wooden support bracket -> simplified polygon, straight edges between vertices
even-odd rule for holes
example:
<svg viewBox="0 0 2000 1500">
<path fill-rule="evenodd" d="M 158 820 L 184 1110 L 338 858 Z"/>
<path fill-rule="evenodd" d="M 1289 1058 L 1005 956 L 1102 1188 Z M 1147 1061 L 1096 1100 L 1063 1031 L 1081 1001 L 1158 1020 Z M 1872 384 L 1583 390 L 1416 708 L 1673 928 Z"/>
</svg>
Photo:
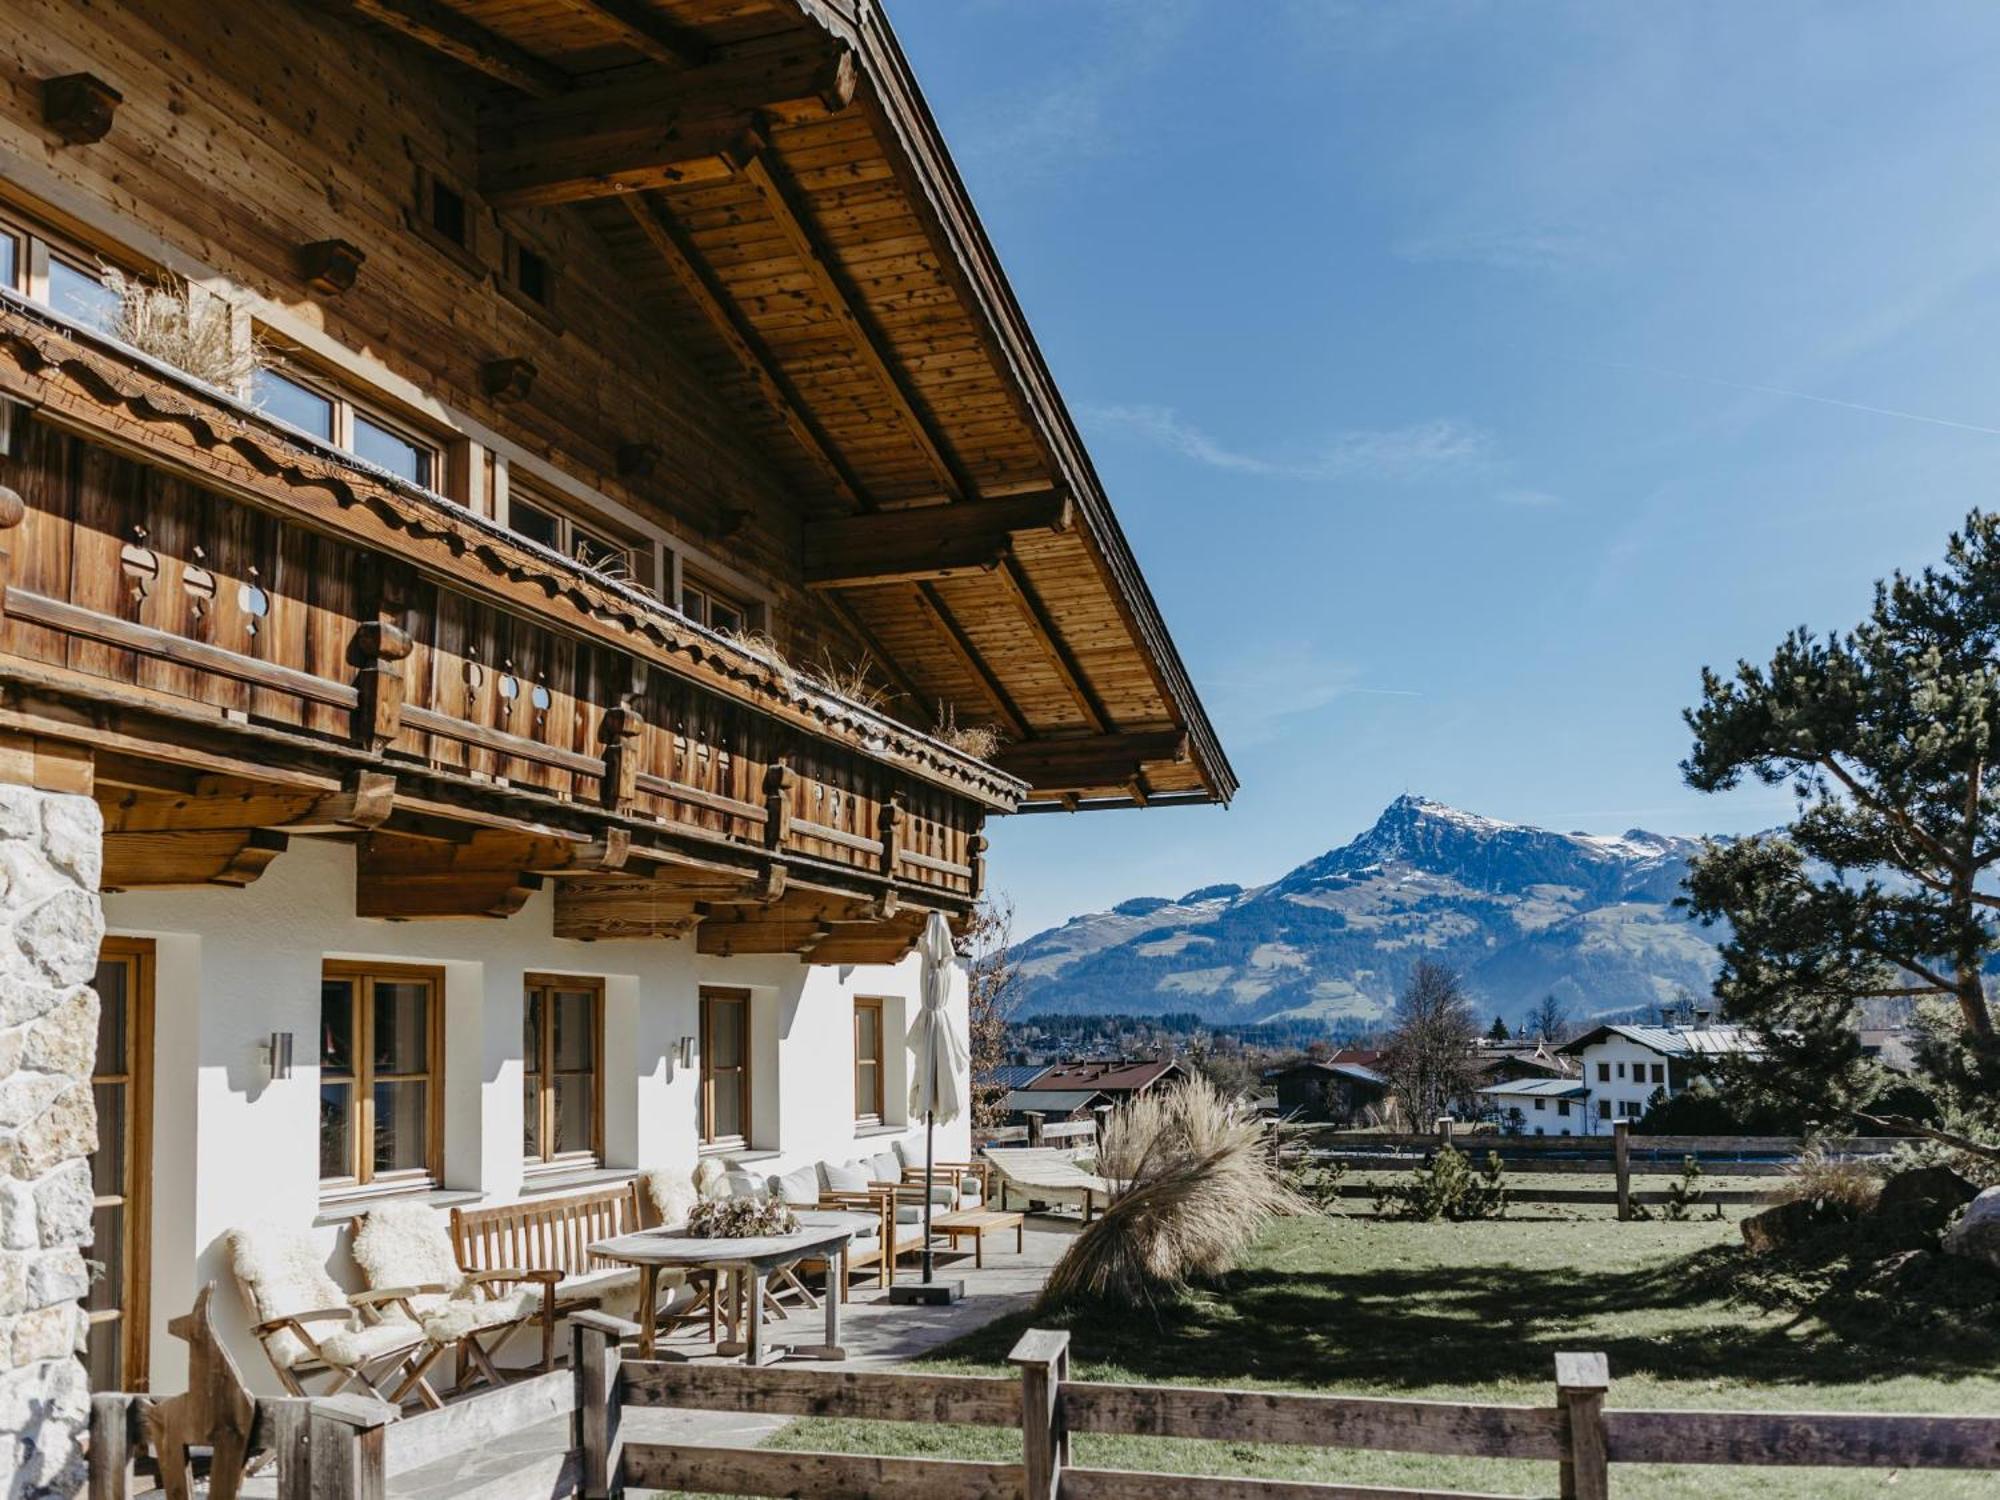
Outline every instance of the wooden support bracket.
<svg viewBox="0 0 2000 1500">
<path fill-rule="evenodd" d="M 75 73 L 44 79 L 41 90 L 44 123 L 66 143 L 72 145 L 89 145 L 100 141 L 109 133 L 117 107 L 123 102 L 123 95 L 106 81 L 88 73 Z"/>
</svg>

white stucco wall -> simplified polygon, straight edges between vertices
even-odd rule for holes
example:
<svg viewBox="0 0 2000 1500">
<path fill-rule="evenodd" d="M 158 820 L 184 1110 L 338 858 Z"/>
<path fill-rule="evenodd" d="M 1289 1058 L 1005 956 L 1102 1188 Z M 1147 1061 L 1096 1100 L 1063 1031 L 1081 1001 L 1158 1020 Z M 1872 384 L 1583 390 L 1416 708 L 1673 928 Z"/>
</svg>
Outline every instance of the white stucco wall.
<svg viewBox="0 0 2000 1500">
<path fill-rule="evenodd" d="M 1611 1101 L 1611 1120 L 1643 1117 L 1647 1101 L 1656 1090 L 1665 1089 L 1672 1094 L 1671 1071 L 1666 1058 L 1657 1052 L 1625 1037 L 1614 1035 L 1583 1050 L 1579 1057 L 1583 1067 L 1583 1081 L 1590 1091 L 1589 1107 L 1592 1133 L 1609 1133 L 1609 1122 L 1599 1116 L 1599 1100 Z M 1611 1076 L 1608 1082 L 1600 1080 L 1600 1064 L 1609 1065 Z M 1654 1066 L 1662 1069 L 1662 1078 L 1657 1083 L 1651 1079 Z M 1637 1106 L 1629 1116 L 1623 1112 L 1627 1105 Z"/>
<path fill-rule="evenodd" d="M 318 1031 L 321 964 L 330 958 L 430 964 L 445 970 L 445 1185 L 503 1203 L 523 1196 L 521 1057 L 523 976 L 531 971 L 588 976 L 605 980 L 605 1165 L 633 1169 L 692 1164 L 697 1156 L 697 1069 L 675 1066 L 677 1039 L 699 1036 L 698 988 L 706 982 L 752 989 L 753 1148 L 776 1154 L 756 1167 L 763 1173 L 880 1150 L 902 1130 L 858 1142 L 853 1112 L 853 999 L 885 996 L 885 1094 L 892 1126 L 907 1114 L 906 1021 L 917 1005 L 918 959 L 891 966 L 809 967 L 790 957 L 716 959 L 699 956 L 692 941 L 571 942 L 552 937 L 552 894 L 541 891 L 515 918 L 402 923 L 354 917 L 353 851 L 343 844 L 301 838 L 248 889 L 129 893 L 105 898 L 107 931 L 157 939 L 153 1387 L 177 1389 L 181 1345 L 166 1334 L 165 1320 L 186 1310 L 200 1281 L 218 1281 L 221 1322 L 250 1378 L 271 1387 L 266 1361 L 249 1338 L 220 1239 L 233 1226 L 259 1220 L 308 1227 L 322 1216 L 318 1187 Z M 294 1034 L 294 1077 L 270 1082 L 262 1047 L 274 1030 Z M 342 1222 L 316 1226 L 335 1276 L 355 1285 Z M 939 1156 L 964 1160 L 970 1146 L 965 1120 L 939 1129 Z M 966 1025 L 963 973 L 954 985 L 954 1019 Z"/>
</svg>

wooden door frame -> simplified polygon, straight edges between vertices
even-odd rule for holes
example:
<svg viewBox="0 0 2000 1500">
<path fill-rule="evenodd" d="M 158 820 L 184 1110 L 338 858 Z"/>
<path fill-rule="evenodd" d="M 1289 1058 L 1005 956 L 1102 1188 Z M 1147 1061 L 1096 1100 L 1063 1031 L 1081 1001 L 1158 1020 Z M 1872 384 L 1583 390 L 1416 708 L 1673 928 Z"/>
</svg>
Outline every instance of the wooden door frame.
<svg viewBox="0 0 2000 1500">
<path fill-rule="evenodd" d="M 130 1066 L 126 1115 L 125 1250 L 125 1286 L 122 1300 L 122 1384 L 127 1391 L 143 1391 L 149 1388 L 152 1248 L 152 1182 L 156 943 L 151 939 L 107 936 L 100 947 L 99 964 L 109 960 L 129 963 L 131 979 L 127 995 L 127 1047 Z"/>
</svg>

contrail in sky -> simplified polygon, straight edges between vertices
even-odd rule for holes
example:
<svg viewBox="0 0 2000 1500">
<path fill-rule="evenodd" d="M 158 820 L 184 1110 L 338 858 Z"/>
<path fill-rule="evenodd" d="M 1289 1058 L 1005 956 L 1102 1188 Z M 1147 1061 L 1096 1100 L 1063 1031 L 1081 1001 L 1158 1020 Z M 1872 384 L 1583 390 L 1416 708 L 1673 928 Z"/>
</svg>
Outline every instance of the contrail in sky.
<svg viewBox="0 0 2000 1500">
<path fill-rule="evenodd" d="M 1579 362 L 1752 393 L 1757 393 L 1980 434 L 2000 436 L 2000 427 L 1992 427 L 1901 410 L 1870 405 L 1767 385 L 1692 374 L 1642 363 L 1577 356 Z"/>
</svg>

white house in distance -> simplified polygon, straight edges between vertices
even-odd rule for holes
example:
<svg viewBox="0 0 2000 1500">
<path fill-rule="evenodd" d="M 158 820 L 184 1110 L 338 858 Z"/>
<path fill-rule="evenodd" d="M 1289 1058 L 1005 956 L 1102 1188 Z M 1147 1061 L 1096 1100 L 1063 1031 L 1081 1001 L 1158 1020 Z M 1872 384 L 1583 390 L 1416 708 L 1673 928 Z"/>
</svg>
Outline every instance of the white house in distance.
<svg viewBox="0 0 2000 1500">
<path fill-rule="evenodd" d="M 1682 1091 L 1716 1057 L 1753 1050 L 1749 1034 L 1740 1027 L 1712 1025 L 1702 1012 L 1693 1024 L 1604 1024 L 1567 1043 L 1560 1051 L 1578 1060 L 1580 1074 L 1571 1079 L 1519 1079 L 1489 1085 L 1478 1092 L 1506 1117 L 1520 1110 L 1522 1131 L 1531 1135 L 1588 1135 L 1609 1133 L 1614 1121 L 1643 1119 L 1656 1091 L 1670 1098 Z"/>
<path fill-rule="evenodd" d="M 218 1328 L 255 1384 L 277 1389 L 235 1288 L 228 1230 L 259 1219 L 341 1284 L 359 1286 L 348 1226 L 385 1201 L 554 1216 L 653 1169 L 721 1157 L 766 1176 L 913 1147 L 904 1035 L 919 1002 L 915 941 L 934 915 L 964 931 L 984 893 L 989 816 L 1229 801 L 1236 780 L 880 7 L 808 0 L 677 0 L 673 7 L 496 0 L 55 5 L 3 0 L 20 86 L 0 92 L 0 1250 L 0 1493 L 73 1490 L 88 1390 L 178 1391 L 186 1348 L 167 1328 L 212 1281 Z M 204 336 L 171 344 L 130 316 L 144 291 Z"/>
</svg>

